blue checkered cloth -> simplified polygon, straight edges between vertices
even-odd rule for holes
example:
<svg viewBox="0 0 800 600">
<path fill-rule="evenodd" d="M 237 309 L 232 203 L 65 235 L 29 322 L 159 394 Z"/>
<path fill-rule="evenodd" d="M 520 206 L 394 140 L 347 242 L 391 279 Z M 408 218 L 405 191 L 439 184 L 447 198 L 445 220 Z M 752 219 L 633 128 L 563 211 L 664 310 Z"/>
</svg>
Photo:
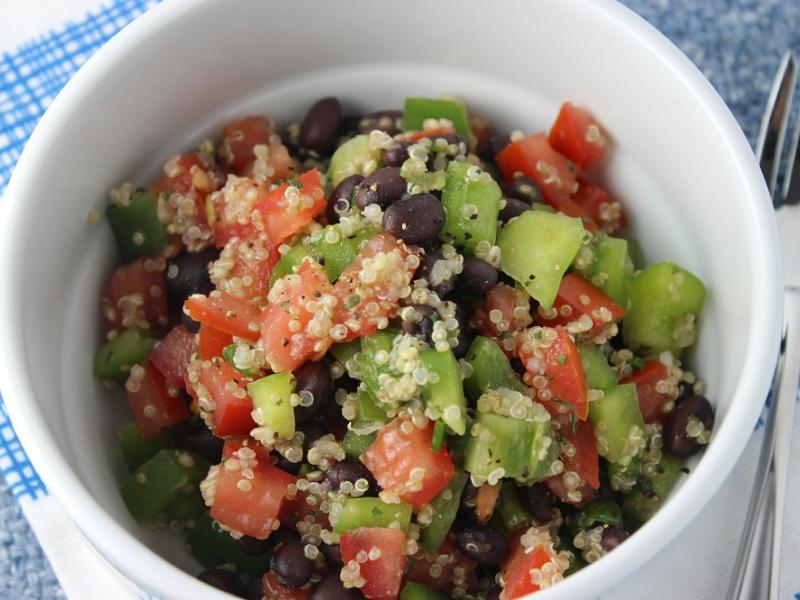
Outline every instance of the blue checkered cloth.
<svg viewBox="0 0 800 600">
<path fill-rule="evenodd" d="M 667 35 L 697 64 L 728 103 L 749 138 L 754 140 L 769 87 L 780 57 L 787 47 L 800 52 L 800 1 L 791 0 L 623 0 L 627 4 Z M 0 57 L 0 195 L 5 188 L 25 143 L 39 119 L 62 87 L 89 56 L 125 25 L 158 0 L 117 0 L 57 30 L 49 32 Z M 48 492 L 30 464 L 16 437 L 0 398 L 0 523 L 0 599 L 32 599 L 60 597 L 64 594 L 13 497 L 36 498 Z"/>
</svg>

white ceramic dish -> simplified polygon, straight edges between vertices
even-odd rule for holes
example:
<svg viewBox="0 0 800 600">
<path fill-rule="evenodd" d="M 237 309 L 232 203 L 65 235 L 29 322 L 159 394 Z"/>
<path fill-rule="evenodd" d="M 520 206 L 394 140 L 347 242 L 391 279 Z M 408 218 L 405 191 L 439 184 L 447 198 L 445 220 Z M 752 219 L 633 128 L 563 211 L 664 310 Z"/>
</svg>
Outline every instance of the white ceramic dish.
<svg viewBox="0 0 800 600">
<path fill-rule="evenodd" d="M 685 527 L 723 481 L 743 449 L 767 392 L 777 349 L 781 310 L 777 237 L 763 181 L 746 140 L 725 105 L 693 65 L 661 35 L 622 6 L 608 0 L 469 1 L 431 3 L 420 0 L 376 4 L 358 0 L 273 2 L 239 0 L 171 0 L 152 10 L 112 40 L 71 81 L 40 122 L 20 160 L 2 207 L 0 326 L 6 343 L 2 359 L 2 389 L 18 433 L 42 478 L 100 552 L 141 587 L 164 598 L 222 599 L 222 595 L 180 569 L 197 570 L 175 540 L 140 528 L 130 519 L 115 490 L 122 471 L 113 430 L 126 418 L 127 406 L 92 381 L 91 360 L 99 335 L 98 294 L 115 260 L 109 228 L 85 222 L 89 209 L 103 210 L 107 189 L 123 180 L 150 181 L 167 155 L 215 130 L 231 115 L 260 112 L 284 122 L 299 118 L 314 99 L 334 93 L 354 111 L 399 106 L 405 94 L 457 93 L 503 128 L 544 129 L 551 121 L 561 100 L 570 99 L 588 105 L 610 131 L 613 149 L 601 172 L 606 184 L 624 201 L 649 261 L 672 258 L 700 275 L 711 289 L 693 365 L 706 380 L 718 414 L 713 443 L 661 512 L 615 552 L 536 598 L 584 598 L 600 595 L 648 560 Z"/>
</svg>

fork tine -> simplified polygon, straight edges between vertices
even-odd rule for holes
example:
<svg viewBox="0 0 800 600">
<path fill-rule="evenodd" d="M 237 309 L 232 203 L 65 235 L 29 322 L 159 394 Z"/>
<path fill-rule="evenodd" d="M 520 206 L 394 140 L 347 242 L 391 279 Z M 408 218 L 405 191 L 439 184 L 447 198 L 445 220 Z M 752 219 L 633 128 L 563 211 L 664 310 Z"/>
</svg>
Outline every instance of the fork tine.
<svg viewBox="0 0 800 600">
<path fill-rule="evenodd" d="M 790 139 L 792 143 L 790 150 L 789 158 L 784 175 L 782 194 L 782 203 L 791 204 L 796 204 L 800 203 L 800 113 L 798 116 L 795 129 Z"/>
<path fill-rule="evenodd" d="M 787 51 L 782 59 L 768 99 L 767 106 L 761 125 L 756 147 L 756 155 L 767 183 L 770 195 L 774 197 L 780 164 L 780 159 L 789 119 L 791 112 L 792 98 L 797 75 L 797 68 L 795 59 L 792 51 Z"/>
</svg>

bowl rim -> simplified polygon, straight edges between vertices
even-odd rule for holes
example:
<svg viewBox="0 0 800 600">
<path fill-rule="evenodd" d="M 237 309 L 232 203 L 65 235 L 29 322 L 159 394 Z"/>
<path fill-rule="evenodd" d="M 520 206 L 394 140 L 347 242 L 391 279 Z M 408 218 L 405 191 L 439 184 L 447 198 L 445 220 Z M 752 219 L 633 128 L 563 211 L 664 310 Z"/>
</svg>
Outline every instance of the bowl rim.
<svg viewBox="0 0 800 600">
<path fill-rule="evenodd" d="M 662 34 L 630 9 L 612 0 L 597 0 L 589 5 L 577 0 L 563 0 L 597 13 L 597 18 L 608 19 L 670 68 L 673 76 L 716 128 L 736 168 L 746 195 L 752 200 L 747 206 L 752 235 L 754 296 L 761 309 L 752 316 L 745 364 L 769 366 L 765 369 L 743 369 L 725 419 L 692 475 L 657 514 L 627 542 L 601 560 L 536 596 L 542 600 L 569 595 L 578 597 L 595 596 L 613 586 L 598 587 L 600 573 L 614 573 L 615 584 L 644 564 L 683 529 L 709 501 L 738 460 L 761 412 L 777 357 L 783 309 L 782 276 L 777 230 L 766 186 L 746 138 L 724 101 L 690 60 Z M 31 374 L 22 352 L 10 351 L 0 360 L 0 380 L 11 420 L 30 459 L 50 491 L 94 546 L 138 585 L 145 585 L 171 597 L 191 596 L 206 600 L 220 600 L 225 596 L 167 561 L 135 538 L 99 505 L 60 453 L 36 402 Z M 55 136 L 89 92 L 115 64 L 142 41 L 189 12 L 223 0 L 185 0 L 158 4 L 124 28 L 86 62 L 58 95 L 33 132 L 17 164 L 0 209 L 0 277 L 3 282 L 23 281 L 25 273 L 16 251 L 15 236 L 20 234 L 16 225 L 28 204 L 11 199 L 24 197 L 36 174 L 37 157 L 46 149 L 48 137 Z M 0 330 L 5 332 L 14 348 L 25 347 L 21 319 L 17 319 L 24 303 L 10 292 L 13 286 L 0 296 Z"/>
</svg>

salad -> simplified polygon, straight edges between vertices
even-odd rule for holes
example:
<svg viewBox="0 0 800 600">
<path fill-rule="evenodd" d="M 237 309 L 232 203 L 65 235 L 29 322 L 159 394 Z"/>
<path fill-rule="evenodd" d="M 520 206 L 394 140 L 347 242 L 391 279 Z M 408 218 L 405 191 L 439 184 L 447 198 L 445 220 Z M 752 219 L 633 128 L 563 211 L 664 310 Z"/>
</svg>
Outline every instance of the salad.
<svg viewBox="0 0 800 600">
<path fill-rule="evenodd" d="M 134 420 L 120 430 L 121 453 L 130 475 L 119 485 L 122 499 L 137 522 L 174 530 L 205 569 L 199 579 L 245 598 L 415 600 L 450 598 L 514 599 L 550 586 L 612 551 L 658 510 L 692 456 L 708 443 L 715 417 L 702 385 L 680 360 L 695 340 L 706 288 L 696 276 L 672 262 L 642 265 L 621 203 L 590 179 L 610 145 L 602 128 L 588 111 L 566 101 L 548 133 L 498 133 L 457 99 L 409 97 L 403 108 L 346 119 L 337 98 L 322 98 L 280 137 L 272 120 L 252 115 L 226 124 L 219 138 L 167 159 L 160 177 L 144 189 L 126 183 L 113 190 L 105 213 L 122 260 L 102 296 L 107 339 L 95 356 L 94 375 L 104 383 L 124 389 Z"/>
</svg>

